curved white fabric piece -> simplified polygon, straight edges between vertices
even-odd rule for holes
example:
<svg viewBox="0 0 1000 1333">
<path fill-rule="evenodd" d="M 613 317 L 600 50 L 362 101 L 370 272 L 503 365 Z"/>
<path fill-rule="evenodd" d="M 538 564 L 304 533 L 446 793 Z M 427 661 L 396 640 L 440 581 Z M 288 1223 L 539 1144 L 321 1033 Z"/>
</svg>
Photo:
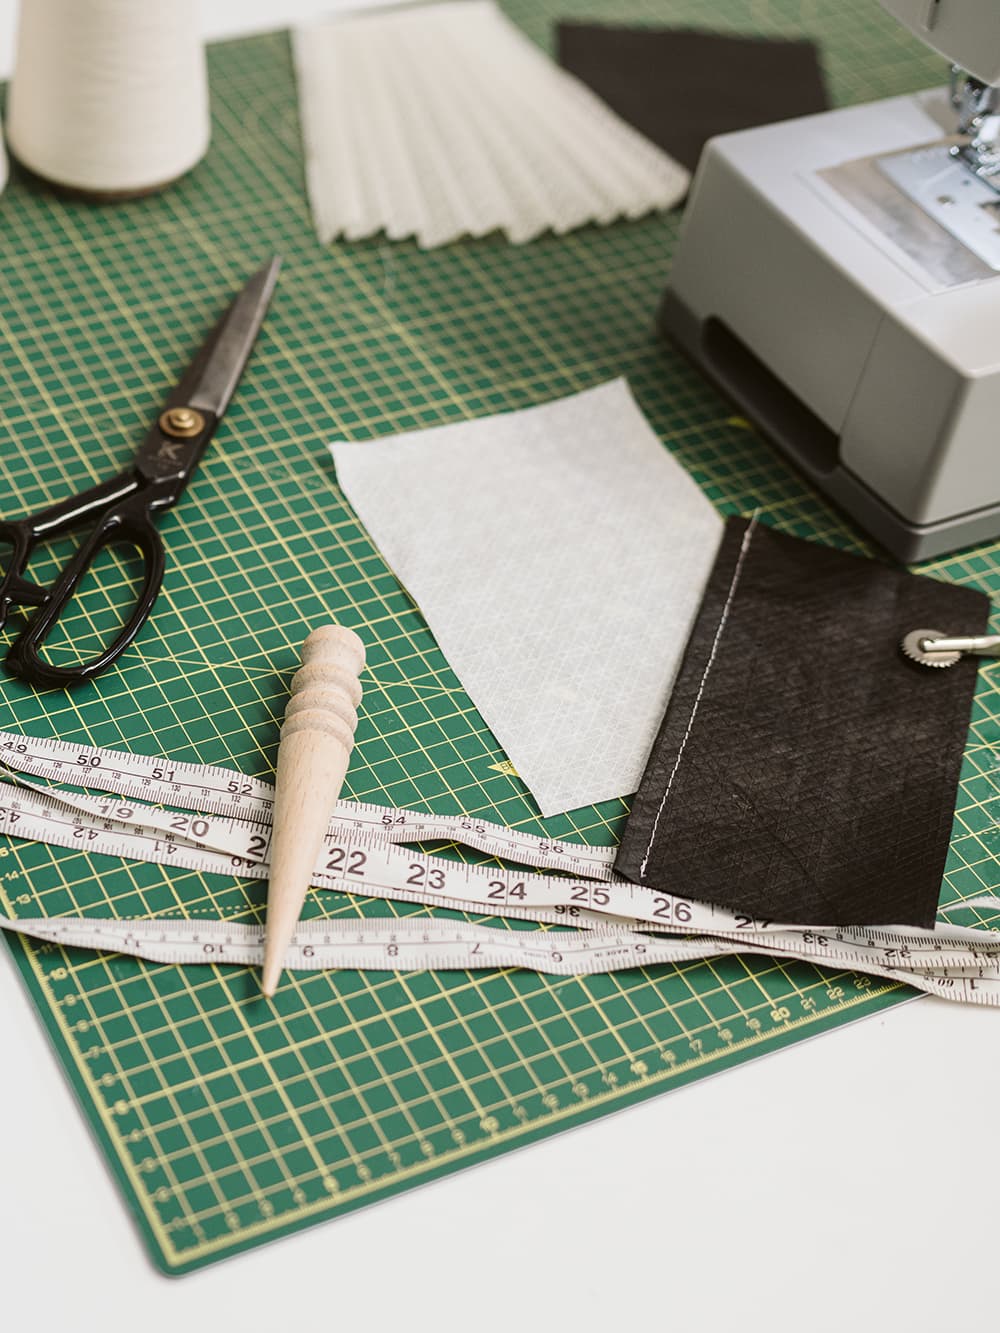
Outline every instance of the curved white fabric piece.
<svg viewBox="0 0 1000 1333">
<path fill-rule="evenodd" d="M 659 441 L 638 408 L 624 379 L 543 406 L 358 444 L 331 445 L 340 485 L 395 573 L 417 602 L 446 657 L 546 816 L 634 792 L 657 729 L 720 541 L 722 521 L 697 486 Z"/>
</svg>

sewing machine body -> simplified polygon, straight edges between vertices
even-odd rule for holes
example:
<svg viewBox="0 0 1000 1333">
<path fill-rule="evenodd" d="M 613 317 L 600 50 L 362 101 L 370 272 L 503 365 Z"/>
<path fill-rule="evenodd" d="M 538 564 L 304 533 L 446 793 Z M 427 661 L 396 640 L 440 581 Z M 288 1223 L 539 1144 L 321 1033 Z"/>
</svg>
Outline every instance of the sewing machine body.
<svg viewBox="0 0 1000 1333">
<path fill-rule="evenodd" d="M 808 475 L 901 560 L 917 560 L 1000 535 L 1000 222 L 980 201 L 963 210 L 986 259 L 949 232 L 886 173 L 919 174 L 921 159 L 908 151 L 936 143 L 934 168 L 922 183 L 925 193 L 948 148 L 941 129 L 948 116 L 942 95 L 924 94 L 839 110 L 717 138 L 707 145 L 694 186 L 661 315 L 662 325 Z M 993 190 L 967 171 L 968 191 Z"/>
</svg>

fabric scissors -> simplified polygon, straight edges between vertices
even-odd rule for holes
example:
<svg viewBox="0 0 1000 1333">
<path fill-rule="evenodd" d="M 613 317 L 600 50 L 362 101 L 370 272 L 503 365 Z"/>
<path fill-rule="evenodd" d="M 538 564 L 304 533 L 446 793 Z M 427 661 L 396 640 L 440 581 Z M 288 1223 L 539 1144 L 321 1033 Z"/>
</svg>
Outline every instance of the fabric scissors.
<svg viewBox="0 0 1000 1333">
<path fill-rule="evenodd" d="M 149 615 L 161 586 L 165 565 L 164 547 L 152 519 L 180 499 L 233 395 L 254 344 L 277 279 L 280 259 L 277 255 L 253 275 L 220 320 L 171 394 L 128 468 L 116 476 L 62 502 L 14 522 L 0 522 L 0 543 L 10 544 L 8 565 L 0 586 L 0 630 L 12 605 L 38 608 L 7 654 L 5 665 L 9 672 L 40 688 L 69 687 L 90 680 L 110 666 L 132 642 Z M 144 575 L 136 606 L 113 642 L 94 660 L 69 667 L 52 666 L 39 656 L 39 649 L 71 599 L 81 579 L 102 548 L 111 543 L 128 543 L 137 548 L 143 558 Z M 96 518 L 96 526 L 70 559 L 51 589 L 41 588 L 23 576 L 35 544 Z"/>
</svg>

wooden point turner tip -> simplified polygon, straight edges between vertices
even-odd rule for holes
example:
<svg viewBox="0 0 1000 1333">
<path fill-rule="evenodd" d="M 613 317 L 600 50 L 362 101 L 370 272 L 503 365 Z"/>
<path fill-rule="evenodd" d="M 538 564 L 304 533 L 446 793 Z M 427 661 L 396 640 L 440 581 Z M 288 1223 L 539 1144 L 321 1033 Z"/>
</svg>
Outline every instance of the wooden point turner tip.
<svg viewBox="0 0 1000 1333">
<path fill-rule="evenodd" d="M 273 996 L 280 981 L 285 956 L 297 925 L 326 830 L 339 796 L 350 759 L 361 693 L 358 677 L 366 662 L 363 641 L 352 630 L 330 624 L 313 631 L 305 641 L 301 655 L 302 665 L 294 677 L 282 727 L 278 755 L 261 989 L 265 996 Z"/>
</svg>

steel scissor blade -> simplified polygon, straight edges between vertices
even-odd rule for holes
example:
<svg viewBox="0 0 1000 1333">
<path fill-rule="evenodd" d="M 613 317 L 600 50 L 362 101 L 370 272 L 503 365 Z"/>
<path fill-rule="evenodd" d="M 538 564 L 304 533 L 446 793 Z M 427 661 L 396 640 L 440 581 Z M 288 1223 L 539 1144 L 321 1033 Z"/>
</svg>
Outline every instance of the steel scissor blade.
<svg viewBox="0 0 1000 1333">
<path fill-rule="evenodd" d="M 211 413 L 219 419 L 227 408 L 251 352 L 273 292 L 281 262 L 280 257 L 276 255 L 251 278 L 215 327 L 189 368 L 168 399 L 166 407 L 187 406 Z"/>
</svg>

